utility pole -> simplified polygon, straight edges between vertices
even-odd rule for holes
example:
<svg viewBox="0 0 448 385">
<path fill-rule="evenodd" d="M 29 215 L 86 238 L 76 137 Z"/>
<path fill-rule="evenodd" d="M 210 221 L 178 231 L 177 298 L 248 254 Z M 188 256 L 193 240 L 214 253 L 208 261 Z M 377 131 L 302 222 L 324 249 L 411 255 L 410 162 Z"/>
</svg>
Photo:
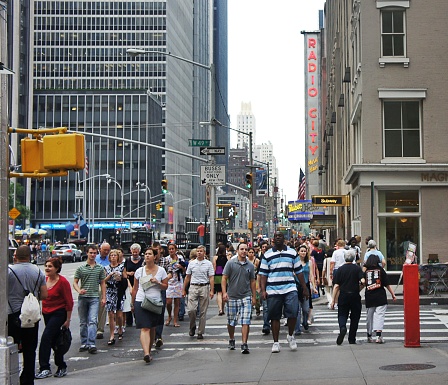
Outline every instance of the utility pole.
<svg viewBox="0 0 448 385">
<path fill-rule="evenodd" d="M 0 384 L 18 384 L 19 378 L 19 365 L 17 345 L 15 345 L 11 337 L 8 337 L 7 321 L 8 315 L 6 304 L 8 303 L 8 266 L 9 260 L 8 253 L 9 249 L 8 245 L 9 231 L 9 207 L 8 203 L 9 195 L 9 181 L 8 177 L 9 167 L 9 150 L 8 129 L 9 107 L 8 76 L 14 73 L 4 66 L 8 64 L 7 48 L 8 44 L 7 33 L 7 9 L 13 3 L 0 0 L 0 64 L 0 106 L 0 257 L 0 303 L 4 304 L 4 307 L 0 313 Z"/>
</svg>

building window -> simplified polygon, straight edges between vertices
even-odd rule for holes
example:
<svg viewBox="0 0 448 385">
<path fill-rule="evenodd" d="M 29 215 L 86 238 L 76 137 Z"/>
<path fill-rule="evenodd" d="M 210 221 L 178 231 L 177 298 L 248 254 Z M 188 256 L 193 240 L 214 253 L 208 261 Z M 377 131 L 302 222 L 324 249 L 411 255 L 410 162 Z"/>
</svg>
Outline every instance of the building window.
<svg viewBox="0 0 448 385">
<path fill-rule="evenodd" d="M 378 215 L 379 233 L 377 241 L 380 250 L 386 258 L 388 271 L 401 271 L 405 260 L 409 242 L 413 242 L 419 246 L 420 220 L 420 198 L 418 190 L 380 190 L 378 193 Z M 422 255 L 421 251 L 417 250 L 417 255 Z"/>
<path fill-rule="evenodd" d="M 384 157 L 406 158 L 421 158 L 421 101 L 395 101 L 383 100 L 384 152 Z"/>
<path fill-rule="evenodd" d="M 404 57 L 405 55 L 406 36 L 405 31 L 405 10 L 381 10 L 381 39 L 382 57 Z"/>
</svg>

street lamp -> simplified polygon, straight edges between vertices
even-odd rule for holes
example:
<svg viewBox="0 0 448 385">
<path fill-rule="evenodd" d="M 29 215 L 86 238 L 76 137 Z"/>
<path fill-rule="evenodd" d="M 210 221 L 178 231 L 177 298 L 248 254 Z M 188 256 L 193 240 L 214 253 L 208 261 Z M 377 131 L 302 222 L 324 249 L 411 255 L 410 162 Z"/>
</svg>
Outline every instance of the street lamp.
<svg viewBox="0 0 448 385">
<path fill-rule="evenodd" d="M 210 122 L 200 122 L 200 124 L 205 125 L 217 125 L 224 128 L 231 130 L 244 135 L 249 136 L 249 165 L 251 174 L 253 169 L 257 167 L 253 165 L 253 147 L 252 132 L 246 132 L 224 125 L 220 122 L 213 118 Z M 249 226 L 250 242 L 253 243 L 253 203 L 254 193 L 255 189 L 251 186 L 249 197 L 250 198 L 249 219 Z"/>
<path fill-rule="evenodd" d="M 149 193 L 149 201 L 153 200 L 152 199 L 151 195 L 151 191 L 149 187 L 145 183 L 137 182 L 136 181 L 136 186 L 142 187 L 142 188 L 146 189 Z M 148 217 L 147 213 L 148 209 L 148 201 L 146 193 L 145 196 L 145 223 Z M 149 205 L 149 218 L 151 219 L 152 216 L 151 205 Z"/>
<path fill-rule="evenodd" d="M 120 217 L 121 225 L 121 229 L 123 229 L 123 217 L 124 201 L 124 197 L 121 184 L 113 177 L 109 175 L 106 176 L 107 182 L 109 185 L 112 181 L 113 182 L 119 187 L 120 191 L 121 198 Z"/>
<path fill-rule="evenodd" d="M 208 65 L 175 55 L 170 52 L 166 52 L 153 50 L 148 50 L 132 48 L 125 51 L 129 54 L 134 57 L 138 55 L 147 54 L 158 54 L 175 58 L 176 59 L 193 65 L 205 69 L 209 71 L 210 81 L 210 97 L 209 101 L 210 105 L 210 120 L 209 124 L 211 125 L 210 133 L 210 137 L 212 145 L 215 144 L 215 124 L 221 124 L 217 121 L 215 116 L 216 112 L 215 89 L 215 68 L 213 62 Z M 209 217 L 210 219 L 210 252 L 214 252 L 216 248 L 216 214 L 214 209 L 216 201 L 216 193 L 215 186 L 210 186 L 210 206 L 211 208 Z M 209 155 L 209 160 L 213 165 L 215 162 L 214 156 Z"/>
</svg>

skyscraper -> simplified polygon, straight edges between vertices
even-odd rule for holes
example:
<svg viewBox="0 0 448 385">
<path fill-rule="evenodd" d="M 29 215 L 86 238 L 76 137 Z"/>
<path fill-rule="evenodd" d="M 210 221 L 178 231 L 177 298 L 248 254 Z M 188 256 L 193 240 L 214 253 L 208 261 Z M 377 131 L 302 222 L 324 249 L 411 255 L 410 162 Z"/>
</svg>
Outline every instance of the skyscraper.
<svg viewBox="0 0 448 385">
<path fill-rule="evenodd" d="M 93 189 L 100 193 L 93 195 L 92 210 L 74 205 L 75 190 L 79 189 L 74 175 L 64 178 L 55 178 L 33 183 L 31 203 L 34 217 L 38 223 L 57 224 L 73 218 L 73 214 L 80 209 L 87 215 L 89 211 L 96 221 L 115 222 L 121 195 L 125 195 L 124 206 L 125 219 L 137 222 L 145 219 L 148 192 L 152 201 L 163 200 L 165 211 L 158 228 L 163 232 L 172 231 L 175 219 L 180 224 L 192 204 L 193 185 L 198 183 L 192 176 L 198 169 L 197 163 L 190 158 L 166 151 L 145 148 L 137 144 L 111 140 L 106 136 L 114 136 L 159 145 L 188 154 L 194 153 L 187 140 L 201 134 L 198 122 L 208 119 L 209 75 L 206 70 L 161 54 L 153 53 L 132 58 L 125 53 L 128 48 L 142 48 L 148 51 L 170 52 L 181 57 L 206 64 L 210 62 L 210 21 L 212 14 L 208 2 L 172 1 L 36 1 L 34 9 L 34 70 L 33 127 L 67 126 L 73 130 L 104 135 L 100 138 L 86 135 L 90 169 L 88 175 L 80 175 L 79 179 L 92 178 Z M 161 177 L 167 177 L 170 194 L 159 197 Z M 106 185 L 106 179 L 95 175 L 109 174 L 119 182 L 121 189 L 115 184 Z M 133 192 L 138 181 L 149 187 L 147 192 Z"/>
</svg>

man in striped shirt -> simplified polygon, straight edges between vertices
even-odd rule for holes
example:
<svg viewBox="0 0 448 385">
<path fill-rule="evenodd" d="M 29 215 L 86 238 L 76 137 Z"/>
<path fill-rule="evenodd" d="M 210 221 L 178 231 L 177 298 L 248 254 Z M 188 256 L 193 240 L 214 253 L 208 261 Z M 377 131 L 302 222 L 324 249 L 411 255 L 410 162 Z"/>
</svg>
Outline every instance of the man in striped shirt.
<svg viewBox="0 0 448 385">
<path fill-rule="evenodd" d="M 95 345 L 95 340 L 97 332 L 98 320 L 98 312 L 99 306 L 105 306 L 106 302 L 105 270 L 101 265 L 96 263 L 95 259 L 97 255 L 97 247 L 92 245 L 88 247 L 87 256 L 87 262 L 76 269 L 75 273 L 73 287 L 79 293 L 78 300 L 78 311 L 80 323 L 80 331 L 81 343 L 80 352 L 87 351 L 92 354 L 97 354 L 97 349 Z M 100 296 L 99 285 L 101 286 L 101 304 L 99 297 Z"/>
<path fill-rule="evenodd" d="M 298 295 L 295 275 L 302 286 L 304 298 L 308 298 L 309 294 L 301 269 L 301 264 L 300 259 L 294 249 L 285 246 L 283 233 L 277 232 L 274 237 L 274 247 L 267 251 L 262 259 L 259 270 L 262 298 L 267 299 L 268 311 L 271 322 L 271 326 L 274 342 L 272 349 L 272 353 L 278 353 L 280 349 L 279 341 L 280 321 L 282 314 L 287 318 L 288 332 L 287 340 L 291 350 L 297 350 L 297 345 L 293 335 L 297 319 L 298 309 Z"/>
</svg>

